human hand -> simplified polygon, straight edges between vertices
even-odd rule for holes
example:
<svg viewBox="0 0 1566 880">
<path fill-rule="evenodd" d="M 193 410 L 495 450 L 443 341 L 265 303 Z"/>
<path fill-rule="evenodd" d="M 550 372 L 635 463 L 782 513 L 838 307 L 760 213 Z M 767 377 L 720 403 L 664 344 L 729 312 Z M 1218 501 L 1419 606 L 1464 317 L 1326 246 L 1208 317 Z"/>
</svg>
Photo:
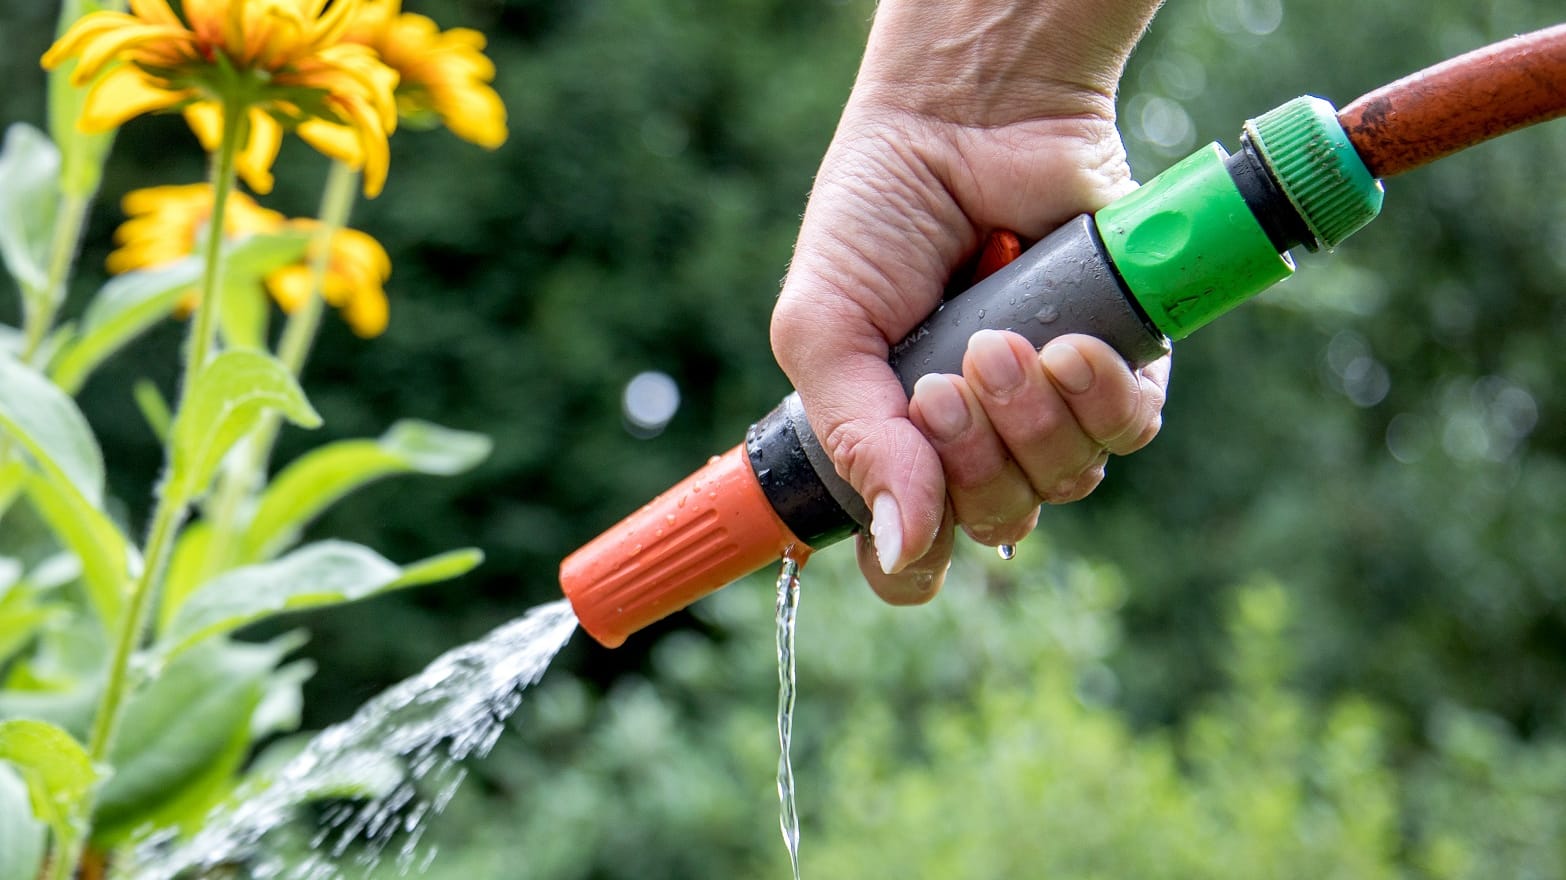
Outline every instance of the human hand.
<svg viewBox="0 0 1566 880">
<path fill-rule="evenodd" d="M 1108 345 L 1082 335 L 1057 339 L 1039 353 L 1016 334 L 982 330 L 969 343 L 961 376 L 926 376 L 908 399 L 887 363 L 888 350 L 937 306 L 946 280 L 995 228 L 1037 239 L 1082 211 L 1093 211 L 1134 187 L 1114 121 L 1114 91 L 1126 57 L 1156 7 L 1154 0 L 1118 0 L 1093 4 L 1064 0 L 1023 5 L 1009 0 L 882 0 L 852 95 L 818 174 L 772 325 L 773 351 L 803 400 L 807 416 L 838 470 L 872 507 L 871 534 L 858 536 L 859 565 L 876 593 L 897 604 L 925 601 L 937 592 L 949 562 L 955 526 L 986 544 L 1015 543 L 1036 526 L 1039 502 L 1059 503 L 1085 496 L 1101 481 L 1108 453 L 1125 454 L 1145 445 L 1158 430 L 1169 366 L 1166 359 L 1134 373 Z"/>
</svg>

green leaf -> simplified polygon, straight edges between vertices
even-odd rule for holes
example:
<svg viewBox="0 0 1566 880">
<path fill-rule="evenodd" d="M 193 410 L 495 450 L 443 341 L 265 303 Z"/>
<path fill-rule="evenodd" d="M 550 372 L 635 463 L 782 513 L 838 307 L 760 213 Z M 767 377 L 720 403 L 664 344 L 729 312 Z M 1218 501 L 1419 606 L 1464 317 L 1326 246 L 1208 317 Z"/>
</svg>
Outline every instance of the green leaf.
<svg viewBox="0 0 1566 880">
<path fill-rule="evenodd" d="M 190 257 L 157 269 L 126 273 L 111 279 L 99 290 L 84 314 L 76 337 L 53 362 L 50 372 L 55 382 L 68 393 L 77 393 L 93 370 L 109 357 L 156 323 L 169 317 L 179 302 L 200 280 L 203 266 L 200 258 Z"/>
<path fill-rule="evenodd" d="M 278 360 L 260 352 L 239 350 L 222 352 L 198 374 L 172 428 L 171 489 L 176 498 L 188 501 L 205 491 L 224 456 L 234 444 L 254 429 L 266 412 L 276 410 L 293 423 L 313 429 L 322 421 L 305 397 L 296 380 Z"/>
<path fill-rule="evenodd" d="M 427 422 L 405 419 L 394 424 L 379 440 L 344 440 L 315 449 L 293 462 L 275 478 L 261 499 L 246 534 L 239 558 L 244 563 L 270 559 L 294 542 L 303 527 L 341 498 L 377 479 L 400 473 L 452 475 L 474 468 L 488 455 L 492 444 L 485 435 L 449 429 Z"/>
<path fill-rule="evenodd" d="M 177 653 L 205 639 L 286 611 L 346 603 L 390 590 L 466 573 L 481 557 L 474 551 L 460 551 L 417 563 L 405 571 L 368 548 L 351 543 L 332 540 L 309 545 L 275 561 L 233 569 L 201 585 L 176 612 L 165 639 L 170 653 Z"/>
<path fill-rule="evenodd" d="M 38 468 L 51 479 L 74 490 L 93 508 L 100 507 L 105 479 L 103 457 L 90 427 L 71 398 L 37 372 L 7 356 L 0 356 L 0 428 L 13 437 L 29 452 Z"/>
<path fill-rule="evenodd" d="M 90 134 L 81 131 L 76 124 L 84 105 L 89 86 L 74 86 L 69 82 L 78 62 L 73 58 L 50 73 L 48 87 L 50 131 L 64 155 L 64 168 L 61 178 L 61 188 L 67 192 L 88 199 L 99 189 L 104 160 L 113 143 L 116 130 Z M 62 5 L 60 20 L 60 33 L 83 15 L 105 8 L 104 4 L 90 0 L 66 0 Z"/>
<path fill-rule="evenodd" d="M 277 665 L 300 641 L 294 637 L 258 645 L 215 640 L 203 644 L 171 662 L 157 678 L 128 701 L 123 723 L 109 756 L 116 772 L 100 792 L 94 817 L 94 841 L 116 840 L 162 811 L 190 797 L 193 790 L 212 791 L 214 764 L 230 776 L 245 753 L 234 746 L 242 737 L 248 747 L 251 718 Z"/>
<path fill-rule="evenodd" d="M 33 813 L 57 830 L 68 829 L 71 817 L 78 814 L 90 797 L 98 776 L 85 750 L 69 733 L 51 723 L 30 719 L 0 721 L 0 760 L 11 761 L 26 782 Z"/>
<path fill-rule="evenodd" d="M 48 265 L 59 195 L 60 154 L 49 137 L 31 125 L 16 122 L 7 129 L 3 147 L 0 151 L 0 255 L 30 303 L 49 295 Z"/>
<path fill-rule="evenodd" d="M 140 556 L 108 516 L 90 504 L 69 484 L 63 485 L 38 475 L 31 475 L 25 484 L 29 501 L 63 545 L 76 555 L 81 563 L 83 580 L 89 600 L 105 630 L 113 632 L 120 618 L 132 572 L 140 568 Z"/>
<path fill-rule="evenodd" d="M 8 511 L 15 500 L 21 493 L 29 476 L 29 472 L 25 464 L 20 461 L 14 460 L 0 466 L 0 518 Z"/>
<path fill-rule="evenodd" d="M 402 784 L 408 774 L 406 766 L 396 755 L 366 749 L 354 755 L 353 761 L 329 761 L 307 780 L 307 786 L 290 792 L 294 796 L 290 806 L 296 806 L 318 800 L 337 799 L 369 799 L 386 796 Z M 263 749 L 248 769 L 244 788 L 264 787 L 276 779 L 277 775 L 308 748 L 313 738 L 309 733 L 277 739 Z"/>
<path fill-rule="evenodd" d="M 46 846 L 46 826 L 33 816 L 26 785 L 10 767 L 0 763 L 0 854 L 0 880 L 35 880 L 40 874 Z"/>
<path fill-rule="evenodd" d="M 156 631 L 161 634 L 166 632 L 175 614 L 189 596 L 199 585 L 207 570 L 207 556 L 211 541 L 211 526 L 205 521 L 197 521 L 185 527 L 179 535 L 164 576 L 164 583 L 158 611 Z"/>
<path fill-rule="evenodd" d="M 6 591 L 0 590 L 0 664 L 4 663 L 31 640 L 34 635 L 46 622 L 64 612 L 66 608 L 58 603 L 40 602 L 36 594 L 23 588 Z"/>
<path fill-rule="evenodd" d="M 226 247 L 223 279 L 222 306 L 219 312 L 219 321 L 224 340 L 230 347 L 263 350 L 267 348 L 267 328 L 270 311 L 268 298 L 263 285 L 265 276 L 284 266 L 298 262 L 304 258 L 311 236 L 301 231 L 285 231 L 275 234 L 251 236 Z"/>
<path fill-rule="evenodd" d="M 483 562 L 484 553 L 476 548 L 463 548 L 444 553 L 404 567 L 402 575 L 389 588 L 398 589 L 420 586 L 456 578 L 466 574 Z"/>
<path fill-rule="evenodd" d="M 172 419 L 172 414 L 167 402 L 156 385 L 149 380 L 141 379 L 133 385 L 133 397 L 137 406 L 155 437 L 161 442 L 166 441 Z"/>
</svg>

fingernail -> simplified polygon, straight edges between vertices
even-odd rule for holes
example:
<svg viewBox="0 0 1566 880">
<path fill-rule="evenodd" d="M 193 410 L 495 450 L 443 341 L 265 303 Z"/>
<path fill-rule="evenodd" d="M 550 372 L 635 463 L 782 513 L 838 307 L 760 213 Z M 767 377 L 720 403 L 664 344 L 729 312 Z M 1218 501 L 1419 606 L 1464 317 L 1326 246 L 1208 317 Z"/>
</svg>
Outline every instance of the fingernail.
<svg viewBox="0 0 1566 880">
<path fill-rule="evenodd" d="M 978 372 L 978 377 L 988 390 L 997 393 L 1006 393 L 1016 390 L 1024 382 L 1024 374 L 1015 354 L 1003 335 L 995 330 L 980 330 L 969 339 L 968 349 Z"/>
<path fill-rule="evenodd" d="M 919 413 L 934 439 L 950 442 L 961 436 L 970 426 L 971 420 L 966 401 L 949 376 L 938 374 L 927 374 L 917 381 L 914 388 L 913 398 L 917 403 Z"/>
<path fill-rule="evenodd" d="M 1090 365 L 1074 345 L 1068 342 L 1057 341 L 1046 346 L 1041 355 L 1044 366 L 1060 386 L 1069 393 L 1078 394 L 1084 393 L 1092 386 L 1094 374 Z"/>
<path fill-rule="evenodd" d="M 872 505 L 872 521 L 870 529 L 878 559 L 885 574 L 892 574 L 902 551 L 902 534 L 899 507 L 890 493 L 884 492 L 877 496 Z"/>
</svg>

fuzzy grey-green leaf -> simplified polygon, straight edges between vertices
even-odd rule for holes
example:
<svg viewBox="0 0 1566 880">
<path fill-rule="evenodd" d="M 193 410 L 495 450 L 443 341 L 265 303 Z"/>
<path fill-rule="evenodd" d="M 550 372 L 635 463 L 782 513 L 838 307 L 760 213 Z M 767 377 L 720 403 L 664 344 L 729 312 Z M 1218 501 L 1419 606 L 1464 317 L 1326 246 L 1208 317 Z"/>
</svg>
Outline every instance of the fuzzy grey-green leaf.
<svg viewBox="0 0 1566 880">
<path fill-rule="evenodd" d="M 107 358 L 154 324 L 170 315 L 181 298 L 199 282 L 202 270 L 201 260 L 192 257 L 156 269 L 129 273 L 113 278 L 102 287 L 86 310 L 76 337 L 55 360 L 50 370 L 52 378 L 70 394 L 78 391 L 92 371 Z"/>
<path fill-rule="evenodd" d="M 459 575 L 476 565 L 475 551 L 457 551 L 412 565 L 406 571 L 368 548 L 347 542 L 331 540 L 305 546 L 275 561 L 234 569 L 202 585 L 186 599 L 173 619 L 165 639 L 170 653 L 177 653 L 205 639 L 285 611 L 355 601 L 391 589 L 422 584 Z"/>
<path fill-rule="evenodd" d="M 100 793 L 95 814 L 95 836 L 119 836 L 183 797 L 189 787 L 206 785 L 210 766 L 227 756 L 236 738 L 248 738 L 252 714 L 263 696 L 265 686 L 286 653 L 298 645 L 297 640 L 283 639 L 267 644 L 246 644 L 223 641 L 208 642 L 169 663 L 162 675 L 131 698 L 126 707 L 125 719 L 109 756 L 117 772 Z"/>
<path fill-rule="evenodd" d="M 241 558 L 244 563 L 270 559 L 293 542 L 299 530 L 335 502 L 372 481 L 398 473 L 418 473 L 442 476 L 454 475 L 475 467 L 488 455 L 492 444 L 485 435 L 451 429 L 418 420 L 397 421 L 379 440 L 347 440 L 323 446 L 300 457 L 277 476 L 262 497 L 245 537 Z"/>
<path fill-rule="evenodd" d="M 26 781 L 34 814 L 57 828 L 63 826 L 89 798 L 98 776 L 85 750 L 69 733 L 51 723 L 30 719 L 0 721 L 0 760 L 9 761 Z"/>
<path fill-rule="evenodd" d="M 95 509 L 101 504 L 105 477 L 102 453 L 88 423 L 70 397 L 40 374 L 7 355 L 0 355 L 0 430 L 9 434 L 26 449 L 39 469 L 50 479 L 70 487 Z"/>
<path fill-rule="evenodd" d="M 170 488 L 179 499 L 190 500 L 205 491 L 225 454 L 256 426 L 267 411 L 277 410 L 292 423 L 313 429 L 322 421 L 289 371 L 277 359 L 257 351 L 239 350 L 221 353 L 198 374 L 172 428 L 172 454 Z"/>
<path fill-rule="evenodd" d="M 44 855 L 46 826 L 35 818 L 30 805 L 26 786 L 11 767 L 0 764 L 0 855 L 0 880 L 37 880 Z"/>
<path fill-rule="evenodd" d="M 15 123 L 8 128 L 0 155 L 0 255 L 25 295 L 31 299 L 49 295 L 48 268 L 50 246 L 59 197 L 60 154 L 47 135 L 27 123 Z"/>
</svg>

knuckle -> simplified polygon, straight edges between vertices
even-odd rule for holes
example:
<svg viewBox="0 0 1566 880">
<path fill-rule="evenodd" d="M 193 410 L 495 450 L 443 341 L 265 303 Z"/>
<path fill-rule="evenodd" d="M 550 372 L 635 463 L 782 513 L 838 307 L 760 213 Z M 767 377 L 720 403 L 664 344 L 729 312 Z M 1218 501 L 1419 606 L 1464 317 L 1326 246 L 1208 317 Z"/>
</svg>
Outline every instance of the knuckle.
<svg viewBox="0 0 1566 880">
<path fill-rule="evenodd" d="M 1104 464 L 1097 464 L 1080 474 L 1057 484 L 1041 494 L 1047 504 L 1064 504 L 1081 500 L 1089 495 L 1102 481 L 1105 475 Z"/>
</svg>

